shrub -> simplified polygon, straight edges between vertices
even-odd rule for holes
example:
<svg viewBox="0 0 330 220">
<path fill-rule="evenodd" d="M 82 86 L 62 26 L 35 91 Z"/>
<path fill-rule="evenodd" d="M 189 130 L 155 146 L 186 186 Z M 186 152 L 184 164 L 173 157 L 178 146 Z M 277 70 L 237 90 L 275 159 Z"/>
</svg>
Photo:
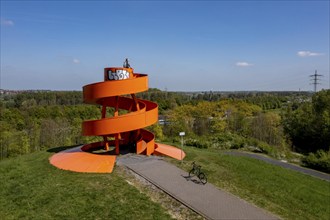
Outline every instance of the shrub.
<svg viewBox="0 0 330 220">
<path fill-rule="evenodd" d="M 229 148 L 234 149 L 239 149 L 245 147 L 246 143 L 245 145 L 246 140 L 245 142 L 244 138 L 239 137 L 239 138 L 234 139 L 231 144 L 231 147 Z"/>
<path fill-rule="evenodd" d="M 239 149 L 245 146 L 246 145 L 245 142 L 246 142 L 244 137 L 232 133 L 226 132 L 227 133 L 222 133 L 217 135 L 217 136 L 210 138 L 212 145 L 214 148 L 223 149 Z"/>
<path fill-rule="evenodd" d="M 211 144 L 211 143 L 202 139 L 198 139 L 188 138 L 185 140 L 185 144 L 188 146 L 191 146 L 199 148 L 209 148 Z"/>
<path fill-rule="evenodd" d="M 249 138 L 248 137 L 247 142 L 251 149 L 255 149 L 255 151 L 253 152 L 263 153 L 275 158 L 281 159 L 286 156 L 285 155 L 284 152 L 282 152 L 276 147 L 270 145 L 262 141 L 260 141 L 254 138 Z"/>
<path fill-rule="evenodd" d="M 322 150 L 320 150 L 315 153 L 311 153 L 302 160 L 304 166 L 312 168 L 318 170 L 328 173 L 330 173 L 330 151 L 327 152 Z"/>
</svg>

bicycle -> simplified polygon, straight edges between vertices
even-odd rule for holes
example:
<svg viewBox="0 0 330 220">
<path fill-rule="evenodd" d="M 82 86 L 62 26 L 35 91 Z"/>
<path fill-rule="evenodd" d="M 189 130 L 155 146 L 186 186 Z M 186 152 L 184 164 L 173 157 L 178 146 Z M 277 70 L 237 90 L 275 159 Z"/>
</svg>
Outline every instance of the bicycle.
<svg viewBox="0 0 330 220">
<path fill-rule="evenodd" d="M 207 182 L 207 178 L 205 174 L 201 171 L 201 166 L 196 164 L 195 161 L 192 163 L 193 167 L 189 172 L 189 177 L 191 177 L 195 175 L 199 178 L 200 181 L 204 186 Z"/>
</svg>

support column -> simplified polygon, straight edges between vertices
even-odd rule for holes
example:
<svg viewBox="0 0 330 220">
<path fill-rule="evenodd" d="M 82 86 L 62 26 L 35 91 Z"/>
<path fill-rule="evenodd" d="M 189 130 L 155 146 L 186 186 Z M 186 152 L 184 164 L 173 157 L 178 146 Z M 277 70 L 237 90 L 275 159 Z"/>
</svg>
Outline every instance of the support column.
<svg viewBox="0 0 330 220">
<path fill-rule="evenodd" d="M 140 107 L 138 101 L 138 99 L 137 99 L 135 94 L 133 93 L 132 92 L 131 96 L 133 100 L 136 110 L 136 111 L 140 111 Z M 137 150 L 137 141 L 140 139 L 141 133 L 140 129 L 137 129 L 135 133 L 135 137 L 133 138 L 136 140 L 131 140 L 129 141 L 134 141 L 136 146 L 136 152 Z"/>
<path fill-rule="evenodd" d="M 119 143 L 119 134 L 115 134 L 115 151 L 116 155 L 119 155 L 120 154 Z"/>
<path fill-rule="evenodd" d="M 131 94 L 131 96 L 133 100 L 136 107 L 136 111 L 139 111 L 140 109 L 138 101 L 135 94 L 133 94 L 135 93 Z"/>
<path fill-rule="evenodd" d="M 118 133 L 119 134 L 115 134 L 115 152 L 118 156 L 120 154 L 119 143 L 120 134 Z M 119 113 L 119 96 L 116 96 L 116 103 L 115 108 L 114 117 L 118 117 Z"/>
<path fill-rule="evenodd" d="M 103 136 L 104 148 L 106 151 L 109 151 L 109 144 L 107 138 L 107 136 Z M 106 106 L 104 103 L 102 106 L 102 119 L 106 118 Z"/>
</svg>

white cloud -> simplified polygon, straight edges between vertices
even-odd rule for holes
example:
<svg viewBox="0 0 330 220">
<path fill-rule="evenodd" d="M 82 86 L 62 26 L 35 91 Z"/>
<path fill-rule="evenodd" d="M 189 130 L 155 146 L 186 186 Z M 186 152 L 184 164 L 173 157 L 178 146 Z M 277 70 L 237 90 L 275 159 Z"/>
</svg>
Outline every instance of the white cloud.
<svg viewBox="0 0 330 220">
<path fill-rule="evenodd" d="M 316 56 L 320 56 L 325 54 L 319 53 L 308 51 L 298 51 L 297 54 L 298 56 L 303 57 Z"/>
<path fill-rule="evenodd" d="M 78 64 L 80 63 L 80 60 L 75 58 L 72 60 L 73 63 Z"/>
<path fill-rule="evenodd" d="M 1 26 L 14 26 L 14 22 L 11 20 L 5 19 L 1 19 Z"/>
<path fill-rule="evenodd" d="M 246 62 L 238 62 L 237 61 L 236 66 L 243 67 L 253 66 L 253 64 Z"/>
</svg>

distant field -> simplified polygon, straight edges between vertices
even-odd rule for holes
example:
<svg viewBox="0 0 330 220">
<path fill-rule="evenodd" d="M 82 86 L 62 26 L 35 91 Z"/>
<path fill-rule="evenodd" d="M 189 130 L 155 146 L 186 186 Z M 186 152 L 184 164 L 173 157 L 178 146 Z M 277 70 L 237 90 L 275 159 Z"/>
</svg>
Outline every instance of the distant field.
<svg viewBox="0 0 330 220">
<path fill-rule="evenodd" d="M 202 166 L 202 170 L 206 172 L 209 182 L 238 196 L 286 219 L 322 219 L 329 220 L 330 212 L 330 183 L 326 181 L 321 180 L 302 174 L 250 158 L 225 155 L 218 151 L 214 150 L 185 147 L 184 149 L 187 155 L 183 164 L 175 160 L 169 159 L 169 161 L 186 170 L 191 169 L 191 162 L 195 161 Z"/>
<path fill-rule="evenodd" d="M 48 162 L 48 158 L 51 154 L 47 152 L 40 152 L 23 156 L 13 159 L 8 159 L 0 162 L 0 220 L 15 219 L 171 219 L 171 216 L 158 204 L 151 201 L 149 197 L 139 192 L 135 187 L 128 184 L 116 171 L 111 174 L 86 174 L 69 172 L 60 170 L 52 166 Z"/>
</svg>

